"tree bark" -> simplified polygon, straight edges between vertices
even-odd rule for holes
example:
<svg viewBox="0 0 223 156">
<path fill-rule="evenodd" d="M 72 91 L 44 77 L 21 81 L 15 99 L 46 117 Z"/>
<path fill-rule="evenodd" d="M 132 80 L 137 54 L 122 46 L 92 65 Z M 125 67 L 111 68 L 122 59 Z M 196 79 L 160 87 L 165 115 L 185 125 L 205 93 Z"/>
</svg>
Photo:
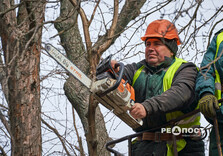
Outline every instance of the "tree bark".
<svg viewBox="0 0 223 156">
<path fill-rule="evenodd" d="M 40 156 L 42 151 L 41 138 L 41 124 L 40 85 L 40 80 L 39 76 L 40 64 L 41 39 L 42 35 L 42 26 L 44 17 L 45 1 L 20 1 L 18 15 L 17 17 L 15 9 L 10 10 L 13 6 L 11 0 L 5 0 L 0 2 L 0 11 L 5 13 L 0 18 L 0 35 L 1 35 L 4 57 L 6 76 L 5 84 L 9 91 L 4 95 L 7 95 L 9 108 L 9 118 L 12 137 L 11 155 L 19 156 L 22 155 L 31 155 Z"/>
<path fill-rule="evenodd" d="M 86 88 L 75 79 L 71 75 L 65 83 L 64 86 L 65 93 L 68 99 L 77 112 L 81 120 L 82 124 L 84 128 L 86 139 L 88 143 L 88 151 L 89 155 L 93 155 L 99 151 L 105 156 L 110 155 L 108 151 L 104 148 L 104 146 L 108 139 L 108 136 L 103 118 L 103 116 L 98 107 L 95 111 L 96 115 L 92 114 L 95 120 L 91 120 L 93 124 L 89 125 L 88 115 L 89 115 L 88 111 L 89 105 L 89 98 L 90 98 L 88 89 Z M 59 20 L 67 18 L 67 19 L 60 23 L 56 23 L 55 26 L 58 32 L 64 31 L 64 33 L 60 34 L 61 44 L 64 48 L 66 52 L 67 57 L 81 70 L 90 77 L 90 72 L 89 68 L 88 56 L 85 50 L 78 26 L 77 19 L 78 14 L 77 9 L 73 7 L 69 1 L 61 1 L 60 17 L 56 20 Z M 92 135 L 91 130 L 95 130 L 96 131 L 95 135 Z M 95 123 L 95 121 L 102 121 Z M 99 144 L 98 140 L 101 140 Z"/>
</svg>

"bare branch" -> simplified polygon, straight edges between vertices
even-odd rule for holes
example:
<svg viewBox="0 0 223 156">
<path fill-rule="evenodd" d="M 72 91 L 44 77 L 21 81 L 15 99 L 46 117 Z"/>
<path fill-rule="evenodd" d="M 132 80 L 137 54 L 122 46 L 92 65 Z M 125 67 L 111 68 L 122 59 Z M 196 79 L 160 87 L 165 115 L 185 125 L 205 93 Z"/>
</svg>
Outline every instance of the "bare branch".
<svg viewBox="0 0 223 156">
<path fill-rule="evenodd" d="M 0 16 L 2 16 L 11 11 L 19 7 L 20 6 L 25 2 L 23 1 L 20 3 L 15 5 L 11 5 L 13 6 L 9 8 L 3 12 L 0 12 Z"/>
<path fill-rule="evenodd" d="M 7 156 L 6 152 L 5 152 L 3 147 L 0 146 L 0 148 L 1 154 L 0 152 L 1 156 Z"/>
<path fill-rule="evenodd" d="M 11 136 L 12 136 L 10 128 L 10 124 L 9 126 L 8 122 L 5 117 L 2 113 L 1 109 L 0 112 L 0 119 L 5 127 L 11 138 Z"/>
<path fill-rule="evenodd" d="M 92 46 L 92 43 L 90 37 L 89 28 L 88 30 L 89 26 L 89 22 L 85 13 L 83 9 L 78 6 L 77 1 L 75 0 L 69 0 L 71 3 L 75 8 L 78 7 L 79 7 L 78 10 L 79 13 L 81 17 L 83 26 L 85 39 L 86 43 L 87 50 L 89 53 Z"/>
<path fill-rule="evenodd" d="M 179 35 L 186 27 L 190 26 L 194 19 L 196 19 L 197 13 L 199 9 L 200 5 L 201 7 L 201 2 L 203 1 L 199 1 L 199 3 L 198 3 L 193 15 L 191 18 L 191 19 L 188 23 L 188 24 L 184 26 L 184 28 L 179 31 Z"/>
<path fill-rule="evenodd" d="M 61 142 L 63 147 L 66 152 L 67 155 L 70 156 L 71 156 L 71 155 L 66 147 L 63 137 L 61 136 L 57 130 L 57 129 L 54 128 L 48 124 L 45 120 L 41 119 L 42 123 L 46 125 L 49 129 L 53 131 Z"/>
<path fill-rule="evenodd" d="M 98 6 L 99 6 L 99 4 L 101 0 L 98 0 L 92 14 L 90 19 L 89 22 L 89 27 L 93 19 Z"/>
<path fill-rule="evenodd" d="M 207 68 L 209 68 L 209 67 L 220 59 L 223 53 L 223 50 L 222 50 L 219 56 L 215 59 L 209 63 L 205 66 L 201 67 L 200 70 Z"/>
<path fill-rule="evenodd" d="M 84 152 L 82 141 L 81 136 L 80 138 L 79 133 L 77 129 L 75 118 L 74 108 L 72 106 L 72 113 L 73 119 L 73 123 L 75 130 L 79 145 L 80 153 L 81 156 L 84 156 L 85 155 Z"/>
<path fill-rule="evenodd" d="M 212 36 L 213 31 L 217 25 L 223 21 L 223 17 L 222 19 L 216 22 L 213 26 L 209 34 L 209 36 Z M 210 37 L 207 44 L 207 48 L 209 46 L 211 39 Z"/>
<path fill-rule="evenodd" d="M 118 20 L 118 12 L 119 4 L 118 0 L 114 0 L 114 11 L 112 23 L 110 30 L 108 32 L 108 37 L 107 35 L 108 40 L 105 41 L 104 44 L 102 44 L 99 48 L 97 52 L 99 55 L 103 55 L 102 54 L 112 43 L 112 39 L 113 39 L 112 37 L 114 36 Z"/>
</svg>

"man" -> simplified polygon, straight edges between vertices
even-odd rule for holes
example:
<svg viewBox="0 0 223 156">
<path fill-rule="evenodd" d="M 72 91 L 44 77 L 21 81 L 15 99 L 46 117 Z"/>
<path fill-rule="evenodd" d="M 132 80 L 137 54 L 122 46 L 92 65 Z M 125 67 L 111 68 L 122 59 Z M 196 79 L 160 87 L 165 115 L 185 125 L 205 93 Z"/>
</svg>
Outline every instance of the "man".
<svg viewBox="0 0 223 156">
<path fill-rule="evenodd" d="M 205 54 L 201 64 L 201 69 L 202 69 L 199 73 L 196 82 L 196 90 L 199 94 L 199 98 L 201 98 L 199 101 L 200 110 L 208 121 L 212 124 L 213 124 L 213 118 L 217 117 L 218 124 L 219 128 L 221 143 L 221 147 L 223 147 L 223 106 L 217 102 L 217 101 L 223 97 L 222 87 L 223 73 L 223 54 L 222 56 L 223 50 L 223 29 L 220 30 L 220 31 L 216 33 L 211 42 L 206 53 Z M 210 135 L 210 140 L 209 155 L 215 156 L 218 155 L 218 152 L 216 140 L 215 127 L 213 127 L 213 128 Z M 217 59 L 216 63 L 213 61 Z"/>
<path fill-rule="evenodd" d="M 136 102 L 129 113 L 136 119 L 141 118 L 144 122 L 143 126 L 135 131 L 143 131 L 160 126 L 171 120 L 183 115 L 196 109 L 197 105 L 197 102 L 193 102 L 196 98 L 194 93 L 195 83 L 197 72 L 196 66 L 192 63 L 189 63 L 181 59 L 175 57 L 178 47 L 181 43 L 178 34 L 177 30 L 173 24 L 167 20 L 155 20 L 148 25 L 145 35 L 141 38 L 145 43 L 145 59 L 137 63 L 129 64 L 125 66 L 125 76 L 129 83 L 134 87 L 135 91 Z M 153 155 L 162 156 L 167 155 L 169 156 L 174 154 L 174 147 L 173 136 L 167 133 L 161 133 L 157 131 L 143 133 L 142 138 L 138 137 L 138 141 L 132 145 L 132 155 L 144 156 L 145 155 Z M 177 142 L 177 149 L 178 155 L 187 156 L 191 155 L 202 156 L 204 155 L 204 146 L 203 141 L 195 141 L 188 137 L 183 138 L 183 137 L 176 136 Z M 176 125 L 186 128 L 200 126 L 200 115 L 199 113 L 186 120 L 181 120 L 181 122 Z M 111 65 L 114 66 L 115 62 L 114 60 Z"/>
</svg>

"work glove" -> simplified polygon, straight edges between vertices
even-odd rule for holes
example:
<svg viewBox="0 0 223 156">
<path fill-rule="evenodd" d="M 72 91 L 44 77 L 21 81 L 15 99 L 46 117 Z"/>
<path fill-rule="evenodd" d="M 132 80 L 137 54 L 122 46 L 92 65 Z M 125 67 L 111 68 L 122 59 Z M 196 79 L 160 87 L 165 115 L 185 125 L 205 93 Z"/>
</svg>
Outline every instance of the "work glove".
<svg viewBox="0 0 223 156">
<path fill-rule="evenodd" d="M 206 94 L 206 95 L 202 97 L 199 101 L 199 104 L 200 110 L 203 114 L 205 116 L 210 118 L 214 118 L 216 115 L 216 109 L 219 109 L 219 106 L 217 98 L 214 95 L 210 94 Z"/>
</svg>

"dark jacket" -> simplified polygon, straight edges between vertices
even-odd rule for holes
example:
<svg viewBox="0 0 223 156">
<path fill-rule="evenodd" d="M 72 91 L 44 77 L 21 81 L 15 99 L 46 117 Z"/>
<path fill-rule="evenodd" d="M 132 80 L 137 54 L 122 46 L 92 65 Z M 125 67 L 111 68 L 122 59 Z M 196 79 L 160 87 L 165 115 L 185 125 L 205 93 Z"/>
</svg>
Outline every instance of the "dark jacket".
<svg viewBox="0 0 223 156">
<path fill-rule="evenodd" d="M 196 82 L 196 92 L 198 93 L 199 97 L 199 98 L 206 93 L 210 93 L 214 95 L 215 95 L 215 65 L 220 76 L 221 82 L 222 84 L 223 80 L 223 55 L 221 54 L 223 50 L 223 41 L 220 45 L 219 49 L 219 53 L 217 55 L 217 59 L 220 55 L 220 57 L 216 62 L 214 66 L 213 62 L 211 66 L 209 67 L 211 68 L 205 68 L 201 70 L 198 74 L 198 76 Z M 217 36 L 221 31 L 222 33 L 223 29 L 216 33 L 211 42 L 206 53 L 205 54 L 203 59 L 201 63 L 201 68 L 206 66 L 212 62 L 215 58 L 216 50 L 216 42 Z M 223 104 L 217 112 L 218 120 L 219 124 L 223 124 Z M 223 96 L 223 91 L 222 93 L 222 98 Z"/>
<path fill-rule="evenodd" d="M 147 64 L 145 60 L 138 63 L 129 64 L 125 66 L 125 74 L 126 78 L 130 84 L 132 84 L 134 75 L 139 68 L 144 64 L 145 67 L 133 86 L 135 90 L 136 102 L 141 103 L 145 108 L 147 112 L 147 116 L 144 120 L 144 124 L 142 129 L 137 129 L 136 131 L 146 130 L 152 128 L 162 125 L 166 122 L 166 113 L 179 110 L 186 113 L 192 110 L 196 107 L 197 103 L 192 104 L 196 99 L 194 91 L 195 87 L 195 83 L 197 72 L 196 66 L 192 63 L 183 63 L 180 67 L 175 74 L 173 79 L 171 88 L 165 92 L 163 92 L 163 84 L 162 80 L 168 68 L 176 59 L 170 60 L 169 57 L 164 63 L 157 67 L 152 67 Z"/>
<path fill-rule="evenodd" d="M 198 74 L 198 76 L 196 82 L 196 93 L 197 91 L 200 99 L 204 94 L 209 93 L 215 95 L 215 66 L 220 76 L 221 82 L 222 85 L 223 81 L 223 55 L 221 54 L 223 51 L 223 43 L 222 41 L 220 45 L 218 51 L 217 58 L 219 57 L 214 66 L 213 62 L 210 67 L 211 68 L 205 68 L 201 70 Z M 207 50 L 201 63 L 201 68 L 207 66 L 215 59 L 216 51 L 217 47 L 216 42 L 217 36 L 221 31 L 222 33 L 223 29 L 216 33 L 211 42 Z M 223 149 L 223 130 L 222 132 L 223 126 L 223 105 L 221 105 L 219 110 L 216 111 L 218 123 L 222 149 Z M 210 142 L 209 155 L 218 155 L 218 151 L 217 148 L 215 131 L 214 126 L 213 128 L 210 135 Z M 207 121 L 208 120 L 212 125 L 213 123 L 212 119 L 206 117 Z M 222 96 L 220 97 L 223 97 L 223 93 L 222 91 Z"/>
</svg>

